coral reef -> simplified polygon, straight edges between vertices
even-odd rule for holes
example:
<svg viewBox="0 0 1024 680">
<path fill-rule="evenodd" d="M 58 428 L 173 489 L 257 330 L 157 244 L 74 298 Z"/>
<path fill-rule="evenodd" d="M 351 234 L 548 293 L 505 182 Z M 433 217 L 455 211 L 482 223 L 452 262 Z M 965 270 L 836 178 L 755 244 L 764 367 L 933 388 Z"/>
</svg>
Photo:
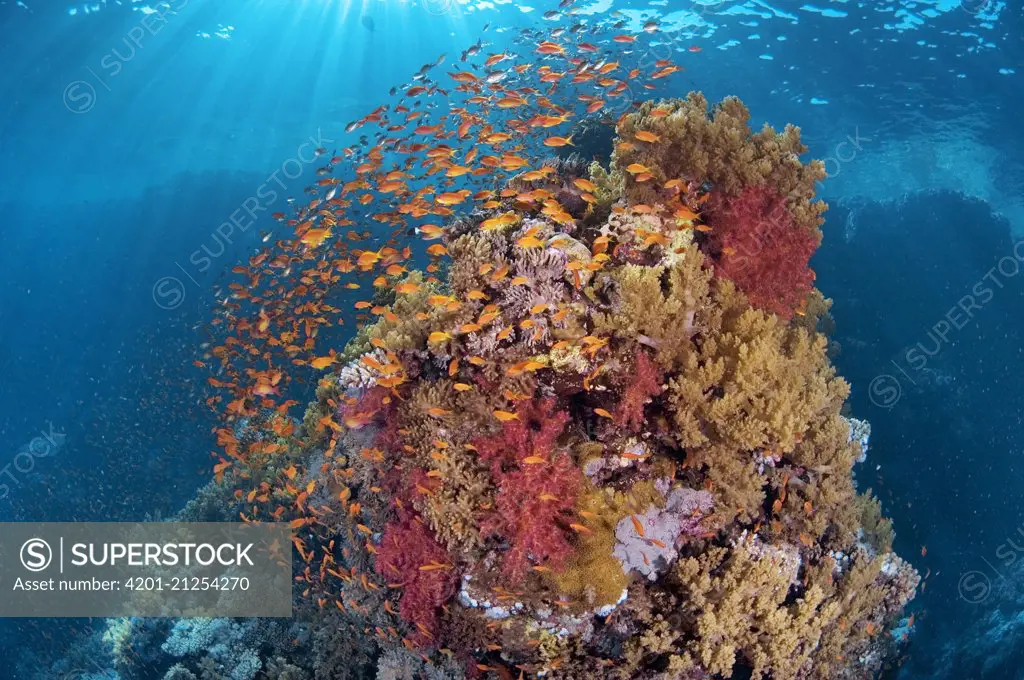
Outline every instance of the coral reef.
<svg viewBox="0 0 1024 680">
<path fill-rule="evenodd" d="M 202 678 L 221 677 L 227 680 L 253 680 L 264 666 L 259 652 L 269 636 L 274 638 L 275 624 L 258 619 L 239 621 L 221 618 L 178 619 L 160 648 L 173 658 L 198 658 L 197 664 Z M 173 677 L 189 671 L 183 665 L 177 664 L 167 672 Z"/>
<path fill-rule="evenodd" d="M 858 494 L 852 470 L 864 452 L 870 428 L 842 413 L 850 389 L 829 362 L 827 302 L 816 290 L 808 262 L 819 242 L 824 205 L 813 198 L 821 163 L 804 164 L 798 129 L 750 131 L 748 111 L 732 98 L 710 112 L 702 95 L 684 100 L 646 103 L 618 121 L 616 148 L 608 169 L 569 158 L 513 178 L 481 208 L 429 233 L 438 239 L 427 273 L 407 271 L 373 252 L 358 256 L 367 272 L 382 267 L 369 315 L 353 340 L 323 357 L 316 398 L 300 421 L 255 408 L 218 433 L 230 462 L 187 513 L 292 522 L 296 530 L 296 622 L 289 631 L 222 621 L 178 623 L 164 636 L 165 668 L 182 659 L 185 673 L 230 666 L 229 677 L 250 680 L 273 666 L 282 677 L 345 678 L 521 677 L 570 678 L 871 678 L 893 653 L 892 630 L 919 582 L 916 572 L 891 551 L 892 530 L 870 492 Z M 220 645 L 238 639 L 229 656 Z"/>
</svg>

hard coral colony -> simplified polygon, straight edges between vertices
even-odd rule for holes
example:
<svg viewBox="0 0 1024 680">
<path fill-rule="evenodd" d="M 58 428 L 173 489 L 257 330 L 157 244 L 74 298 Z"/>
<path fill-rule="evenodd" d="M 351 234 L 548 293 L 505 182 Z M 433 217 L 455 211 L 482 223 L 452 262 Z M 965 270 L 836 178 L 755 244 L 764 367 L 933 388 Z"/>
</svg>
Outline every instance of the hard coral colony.
<svg viewBox="0 0 1024 680">
<path fill-rule="evenodd" d="M 497 191 L 481 192 L 475 212 L 457 219 L 450 207 L 468 199 L 468 190 L 418 195 L 398 212 L 445 215 L 449 224 L 419 226 L 434 258 L 426 273 L 406 270 L 407 250 L 354 251 L 336 270 L 378 272 L 376 300 L 356 304 L 372 315 L 344 350 L 304 361 L 323 316 L 339 310 L 310 301 L 307 319 L 269 341 L 298 363 L 327 371 L 301 425 L 271 400 L 282 373 L 250 371 L 218 385 L 234 389 L 254 379 L 257 387 L 226 405 L 235 426 L 218 431 L 227 456 L 218 466 L 244 521 L 290 521 L 296 530 L 298 615 L 315 629 L 315 677 L 360 677 L 361 664 L 379 663 L 380 677 L 711 678 L 863 678 L 879 672 L 897 645 L 888 633 L 919 584 L 916 571 L 891 551 L 891 529 L 874 500 L 854 487 L 852 467 L 863 454 L 859 428 L 841 414 L 849 389 L 830 364 L 823 327 L 829 304 L 814 287 L 809 261 L 821 238 L 823 203 L 814 200 L 814 184 L 825 176 L 821 162 L 805 163 L 798 129 L 750 131 L 747 109 L 733 97 L 711 110 L 701 94 L 644 105 L 619 120 L 610 168 L 563 158 L 530 171 L 507 154 L 494 161 L 513 174 Z M 235 324 L 242 334 L 265 339 L 284 316 L 261 309 L 257 319 Z M 303 290 L 338 279 L 325 259 L 302 274 Z M 408 175 L 398 169 L 379 178 L 385 194 Z M 383 157 L 372 153 L 361 175 L 377 172 Z M 304 258 L 283 256 L 270 278 Z M 219 358 L 245 356 L 227 342 Z M 518 107 L 509 94 L 499 108 Z M 307 238 L 312 219 L 297 226 Z"/>
</svg>

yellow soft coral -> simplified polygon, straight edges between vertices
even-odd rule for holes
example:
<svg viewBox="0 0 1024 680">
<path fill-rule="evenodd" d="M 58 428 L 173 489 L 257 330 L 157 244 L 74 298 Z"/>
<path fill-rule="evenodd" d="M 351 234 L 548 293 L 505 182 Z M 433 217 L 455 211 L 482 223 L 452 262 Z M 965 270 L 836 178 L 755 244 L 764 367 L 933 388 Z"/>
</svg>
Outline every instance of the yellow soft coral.
<svg viewBox="0 0 1024 680">
<path fill-rule="evenodd" d="M 833 619 L 839 607 L 837 602 L 824 602 L 825 594 L 821 588 L 812 585 L 796 602 L 788 603 L 789 592 L 800 558 L 771 547 L 740 542 L 732 549 L 718 548 L 707 551 L 699 557 L 681 560 L 677 572 L 682 585 L 685 611 L 696 620 L 696 653 L 709 672 L 730 676 L 740 658 L 751 667 L 753 679 L 770 677 L 776 680 L 802 677 L 820 637 L 823 624 Z"/>
<path fill-rule="evenodd" d="M 576 529 L 578 536 L 576 551 L 565 570 L 551 577 L 556 589 L 573 600 L 582 602 L 589 608 L 618 603 L 629 581 L 620 561 L 612 555 L 616 544 L 615 526 L 626 516 L 640 512 L 652 505 L 661 507 L 665 500 L 649 480 L 636 484 L 626 492 L 590 487 L 577 501 L 577 511 L 581 518 Z M 582 447 L 590 450 L 590 456 L 594 453 L 593 446 Z"/>
<path fill-rule="evenodd" d="M 610 311 L 593 313 L 592 317 L 595 329 L 601 332 L 642 341 L 656 349 L 655 357 L 663 368 L 671 370 L 684 360 L 692 348 L 692 337 L 698 330 L 697 317 L 707 298 L 712 273 L 701 266 L 702 255 L 692 246 L 674 254 L 674 265 L 669 267 L 628 264 L 612 269 L 605 275 L 596 279 L 596 283 L 612 283 L 606 294 L 610 299 Z"/>
<path fill-rule="evenodd" d="M 612 554 L 616 542 L 615 528 L 621 516 L 617 509 L 614 496 L 593 489 L 581 497 L 577 505 L 578 511 L 585 514 L 580 520 L 576 550 L 566 567 L 561 573 L 553 574 L 551 579 L 557 591 L 575 602 L 582 602 L 588 608 L 617 603 L 628 583 L 628 579 L 619 562 Z"/>
<path fill-rule="evenodd" d="M 708 114 L 708 101 L 702 94 L 691 92 L 686 99 L 667 102 L 648 102 L 620 122 L 617 132 L 623 140 L 632 141 L 638 131 L 652 132 L 660 137 L 658 144 L 636 144 L 618 147 L 613 157 L 613 173 L 623 178 L 626 193 L 633 204 L 659 204 L 662 200 L 658 192 L 660 184 L 672 179 L 709 183 L 717 190 L 727 193 L 737 193 L 747 186 L 768 185 L 790 200 L 788 206 L 798 224 L 816 231 L 822 222 L 825 203 L 813 200 L 816 182 L 825 178 L 824 164 L 818 160 L 803 165 L 798 157 L 807 150 L 801 141 L 799 127 L 787 126 L 781 133 L 766 124 L 760 132 L 754 133 L 749 126 L 750 112 L 736 97 L 726 98 Z M 626 168 L 635 164 L 646 166 L 654 175 L 654 181 L 640 182 Z M 664 116 L 650 115 L 654 108 L 669 114 Z"/>
</svg>

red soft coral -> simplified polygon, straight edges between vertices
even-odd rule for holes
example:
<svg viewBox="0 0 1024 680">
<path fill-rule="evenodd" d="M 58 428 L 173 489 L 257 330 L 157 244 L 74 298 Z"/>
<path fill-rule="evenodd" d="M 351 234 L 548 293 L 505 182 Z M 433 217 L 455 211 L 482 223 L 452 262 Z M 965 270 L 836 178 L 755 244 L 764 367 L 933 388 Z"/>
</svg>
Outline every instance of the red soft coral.
<svg viewBox="0 0 1024 680">
<path fill-rule="evenodd" d="M 391 583 L 398 582 L 403 584 L 399 613 L 403 619 L 415 626 L 414 641 L 421 645 L 431 645 L 438 626 L 437 610 L 455 594 L 459 578 L 452 566 L 446 549 L 437 542 L 431 529 L 425 525 L 419 517 L 409 511 L 401 511 L 398 519 L 387 524 L 380 544 L 377 548 L 375 570 Z M 422 570 L 425 565 L 446 565 L 442 568 Z"/>
<path fill-rule="evenodd" d="M 557 452 L 545 463 L 523 463 L 520 469 L 505 473 L 500 480 L 495 512 L 483 524 L 484 533 L 497 533 L 510 540 L 510 546 L 504 557 L 502 572 L 509 583 L 519 583 L 532 566 L 543 566 L 556 571 L 561 570 L 573 549 L 564 527 L 571 521 L 571 514 L 580 485 L 580 473 L 569 456 L 563 452 Z"/>
<path fill-rule="evenodd" d="M 555 413 L 552 400 L 522 403 L 517 412 L 518 419 L 504 423 L 500 434 L 473 442 L 484 461 L 490 461 L 492 476 L 498 487 L 495 509 L 482 524 L 483 533 L 500 535 L 509 541 L 509 548 L 504 557 L 501 571 L 508 582 L 518 584 L 532 566 L 543 566 L 557 571 L 563 567 L 572 550 L 566 531 L 581 483 L 581 474 L 570 455 L 556 448 L 556 441 L 570 417 L 565 412 Z"/>
<path fill-rule="evenodd" d="M 640 350 L 636 357 L 630 383 L 625 389 L 614 414 L 616 423 L 635 432 L 639 430 L 644 424 L 644 410 L 646 403 L 649 398 L 659 394 L 661 390 L 662 374 L 649 358 L 646 352 Z"/>
<path fill-rule="evenodd" d="M 491 465 L 492 476 L 499 477 L 506 466 L 518 465 L 524 458 L 549 452 L 554 446 L 569 419 L 569 415 L 564 412 L 554 413 L 554 401 L 549 399 L 534 401 L 521 401 L 516 412 L 517 419 L 504 422 L 501 432 L 497 435 L 478 439 L 473 443 L 481 458 Z"/>
<path fill-rule="evenodd" d="M 752 305 L 775 313 L 788 320 L 812 289 L 814 277 L 808 263 L 819 243 L 819 234 L 796 224 L 783 196 L 768 186 L 750 186 L 738 195 L 715 197 L 708 212 L 708 221 L 714 228 L 712 244 L 720 255 L 715 266 L 716 274 L 732 280 L 748 297 Z"/>
</svg>

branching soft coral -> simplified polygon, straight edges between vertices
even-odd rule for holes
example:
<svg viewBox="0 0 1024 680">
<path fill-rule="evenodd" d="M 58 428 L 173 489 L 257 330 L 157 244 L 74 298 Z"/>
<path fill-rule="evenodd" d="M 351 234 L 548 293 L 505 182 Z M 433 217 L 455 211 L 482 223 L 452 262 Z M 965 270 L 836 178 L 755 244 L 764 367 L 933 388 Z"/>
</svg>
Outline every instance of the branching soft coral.
<svg viewBox="0 0 1024 680">
<path fill-rule="evenodd" d="M 833 426 L 827 439 L 831 452 L 823 457 L 816 430 L 828 413 L 838 414 L 849 388 L 828 362 L 825 337 L 811 335 L 761 310 L 727 307 L 716 328 L 709 329 L 699 349 L 676 376 L 669 380 L 665 398 L 675 426 L 672 434 L 686 451 L 688 464 L 706 468 L 718 506 L 741 509 L 750 517 L 759 516 L 763 503 L 764 476 L 757 470 L 756 457 L 761 454 L 791 456 L 809 466 L 828 465 L 837 477 L 849 471 L 848 425 L 842 434 Z M 837 486 L 829 497 L 842 498 Z"/>
<path fill-rule="evenodd" d="M 508 538 L 512 544 L 503 561 L 503 574 L 510 583 L 516 583 L 524 577 L 531 566 L 544 566 L 556 571 L 562 569 L 572 550 L 564 527 L 571 521 L 570 516 L 581 482 L 581 473 L 565 452 L 555 452 L 550 461 L 541 464 L 523 463 L 521 468 L 504 474 L 500 480 L 495 512 L 484 526 Z"/>
<path fill-rule="evenodd" d="M 504 556 L 502 574 L 511 583 L 519 582 L 532 566 L 542 566 L 557 571 L 563 568 L 572 550 L 566 531 L 582 480 L 582 474 L 570 455 L 557 449 L 556 441 L 569 417 L 565 412 L 553 412 L 553 401 L 523 402 L 517 413 L 518 419 L 504 423 L 500 434 L 478 440 L 475 444 L 482 458 L 490 463 L 493 478 L 498 488 L 494 512 L 483 522 L 483 532 L 497 534 L 509 540 L 510 547 Z"/>
<path fill-rule="evenodd" d="M 399 582 L 404 586 L 400 602 L 400 616 L 415 627 L 414 640 L 423 645 L 430 644 L 437 628 L 438 618 L 437 610 L 455 594 L 458 578 L 451 564 L 447 551 L 436 540 L 432 532 L 419 517 L 408 511 L 403 511 L 398 519 L 387 524 L 380 544 L 377 549 L 375 570 L 390 582 Z"/>
<path fill-rule="evenodd" d="M 749 540 L 739 543 L 731 550 L 714 547 L 698 557 L 682 559 L 677 567 L 687 614 L 696 618 L 696 639 L 693 644 L 701 661 L 711 672 L 729 677 L 737 665 L 748 665 L 751 670 L 749 677 L 757 679 L 770 677 L 780 680 L 810 677 L 831 677 L 831 675 L 809 675 L 807 671 L 821 636 L 822 627 L 834 621 L 841 606 L 837 601 L 826 601 L 825 593 L 818 585 L 812 585 L 796 599 L 789 595 L 800 565 L 800 556 L 792 546 L 774 546 Z"/>
<path fill-rule="evenodd" d="M 494 436 L 481 438 L 473 442 L 482 460 L 490 464 L 492 473 L 497 479 L 503 474 L 506 466 L 516 465 L 529 456 L 545 454 L 554 448 L 555 442 L 569 420 L 569 415 L 564 412 L 554 413 L 554 405 L 553 400 L 521 401 L 516 413 L 516 419 L 504 422 L 500 433 Z"/>
<path fill-rule="evenodd" d="M 819 234 L 797 225 L 782 196 L 774 189 L 763 185 L 748 187 L 735 196 L 718 196 L 709 212 L 708 220 L 714 227 L 713 242 L 721 254 L 716 265 L 716 273 L 733 281 L 748 297 L 752 305 L 775 313 L 788 320 L 812 289 L 814 277 L 809 267 L 809 260 L 819 244 Z"/>
<path fill-rule="evenodd" d="M 632 380 L 626 388 L 614 414 L 616 422 L 621 426 L 637 431 L 644 425 L 644 410 L 647 400 L 661 392 L 662 374 L 649 358 L 646 352 L 638 351 L 632 374 Z"/>
<path fill-rule="evenodd" d="M 596 278 L 597 284 L 591 288 L 593 297 L 602 286 L 612 293 L 610 306 L 607 311 L 592 311 L 593 330 L 599 334 L 613 334 L 625 338 L 638 339 L 643 336 L 648 344 L 657 346 L 652 358 L 663 368 L 670 372 L 681 363 L 692 349 L 692 338 L 708 306 L 709 289 L 713 274 L 711 268 L 703 266 L 704 258 L 696 247 L 692 245 L 673 253 L 674 262 L 666 265 L 648 266 L 629 264 L 611 269 Z"/>
<path fill-rule="evenodd" d="M 788 207 L 801 227 L 816 233 L 823 221 L 824 202 L 813 200 L 817 183 L 826 177 L 823 161 L 800 162 L 800 156 L 808 150 L 801 140 L 799 128 L 788 126 L 779 133 L 767 124 L 758 133 L 750 129 L 750 111 L 735 97 L 727 97 L 709 112 L 707 99 L 701 93 L 691 93 L 685 100 L 644 103 L 634 112 L 620 119 L 617 130 L 620 138 L 632 140 L 640 130 L 651 132 L 661 136 L 659 144 L 619 145 L 613 156 L 613 172 L 623 175 L 624 189 L 631 204 L 661 204 L 665 199 L 659 192 L 660 181 L 639 182 L 626 169 L 630 164 L 640 163 L 653 170 L 656 180 L 680 179 L 700 184 L 708 183 L 716 190 L 735 196 L 750 186 L 771 186 L 788 199 Z"/>
</svg>

